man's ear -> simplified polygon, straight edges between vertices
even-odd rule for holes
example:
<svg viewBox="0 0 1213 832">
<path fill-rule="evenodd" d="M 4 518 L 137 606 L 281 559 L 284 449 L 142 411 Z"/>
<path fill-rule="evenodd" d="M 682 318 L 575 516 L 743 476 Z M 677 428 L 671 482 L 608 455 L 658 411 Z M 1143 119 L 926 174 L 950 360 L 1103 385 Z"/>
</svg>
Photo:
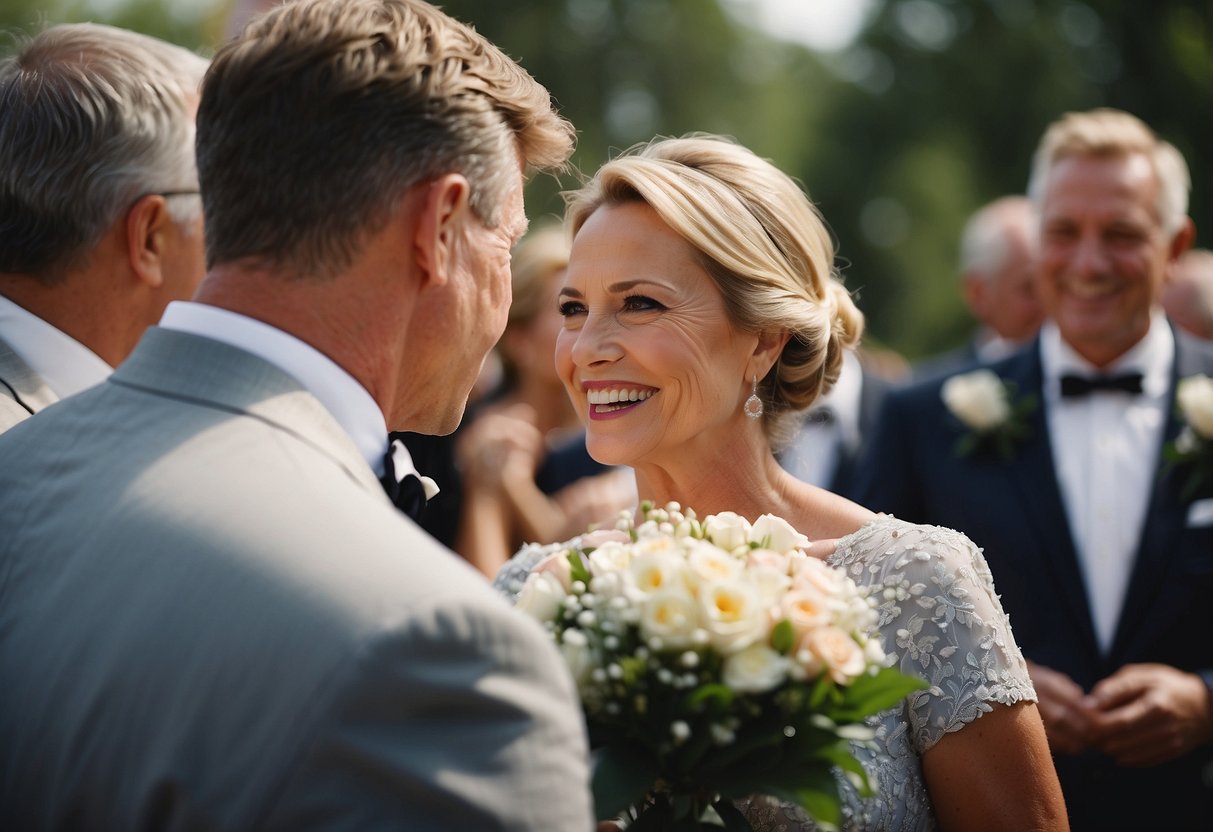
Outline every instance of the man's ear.
<svg viewBox="0 0 1213 832">
<path fill-rule="evenodd" d="M 1190 248 L 1195 239 L 1196 230 L 1193 220 L 1189 217 L 1185 217 L 1180 229 L 1175 233 L 1170 242 L 1168 254 L 1169 259 L 1172 263 L 1181 255 Z"/>
<path fill-rule="evenodd" d="M 154 193 L 140 197 L 126 214 L 126 232 L 127 258 L 132 272 L 140 282 L 149 288 L 159 289 L 164 281 L 162 261 L 174 221 L 168 211 L 165 198 Z"/>
<path fill-rule="evenodd" d="M 982 278 L 969 273 L 962 278 L 961 290 L 963 298 L 972 316 L 983 323 L 986 317 L 986 297 L 987 283 Z"/>
<path fill-rule="evenodd" d="M 444 175 L 424 186 L 428 189 L 422 198 L 414 234 L 414 253 L 423 286 L 430 283 L 440 285 L 448 281 L 460 225 L 470 213 L 470 186 L 464 175 L 454 173 Z"/>
<path fill-rule="evenodd" d="M 790 332 L 782 329 L 761 331 L 758 335 L 758 339 L 748 367 L 749 377 L 755 376 L 759 379 L 763 379 L 779 358 L 790 337 Z"/>
</svg>

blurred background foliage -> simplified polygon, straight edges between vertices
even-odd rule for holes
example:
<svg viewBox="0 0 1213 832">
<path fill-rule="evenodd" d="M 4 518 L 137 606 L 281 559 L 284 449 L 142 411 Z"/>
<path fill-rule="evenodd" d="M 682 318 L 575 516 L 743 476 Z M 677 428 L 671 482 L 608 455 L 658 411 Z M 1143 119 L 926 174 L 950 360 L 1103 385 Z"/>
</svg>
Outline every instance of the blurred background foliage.
<svg viewBox="0 0 1213 832">
<path fill-rule="evenodd" d="M 1185 154 L 1193 173 L 1192 213 L 1201 246 L 1213 243 L 1213 0 L 1091 0 L 867 0 L 863 23 L 849 43 L 823 53 L 758 29 L 760 0 L 445 0 L 441 5 L 500 45 L 546 85 L 579 132 L 576 166 L 590 173 L 613 152 L 654 136 L 705 130 L 734 136 L 802 181 L 834 230 L 842 275 L 868 316 L 871 339 L 915 358 L 962 342 L 971 328 L 958 294 L 955 270 L 957 238 L 967 214 L 990 199 L 1025 189 L 1032 149 L 1047 124 L 1065 111 L 1106 105 L 1126 109 L 1143 118 Z M 30 32 L 47 23 L 95 19 L 153 34 L 209 54 L 225 35 L 232 0 L 3 0 L 0 25 L 8 33 Z M 539 177 L 529 186 L 528 209 L 533 220 L 560 212 L 559 190 L 576 182 Z M 861 0 L 799 0 L 807 4 L 844 6 Z"/>
</svg>

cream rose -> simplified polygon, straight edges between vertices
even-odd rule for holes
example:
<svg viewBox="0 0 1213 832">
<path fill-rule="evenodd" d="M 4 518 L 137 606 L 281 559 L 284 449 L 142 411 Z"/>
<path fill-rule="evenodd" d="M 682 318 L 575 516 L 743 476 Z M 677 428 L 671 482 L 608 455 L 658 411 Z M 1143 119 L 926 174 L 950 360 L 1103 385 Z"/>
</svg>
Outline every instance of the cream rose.
<svg viewBox="0 0 1213 832">
<path fill-rule="evenodd" d="M 866 664 L 864 651 L 849 634 L 835 627 L 827 626 L 812 630 L 802 640 L 796 653 L 796 658 L 809 672 L 810 676 L 814 676 L 823 668 L 837 684 L 846 685 L 865 670 Z"/>
<path fill-rule="evenodd" d="M 809 539 L 795 529 L 792 525 L 782 518 L 771 514 L 764 514 L 757 519 L 751 528 L 749 534 L 749 542 L 785 554 L 794 550 L 806 548 L 810 545 Z"/>
<path fill-rule="evenodd" d="M 566 593 L 562 587 L 558 578 L 549 572 L 532 572 L 528 577 L 515 603 L 517 608 L 541 622 L 554 621 L 566 597 Z"/>
<path fill-rule="evenodd" d="M 800 639 L 813 630 L 828 624 L 831 619 L 831 605 L 828 597 L 811 587 L 806 586 L 801 588 L 796 588 L 786 593 L 781 599 L 780 608 L 782 615 L 792 626 L 796 637 Z"/>
<path fill-rule="evenodd" d="M 691 576 L 698 583 L 735 580 L 740 576 L 744 568 L 744 563 L 716 546 L 703 541 L 693 541 L 688 544 L 687 562 Z"/>
<path fill-rule="evenodd" d="M 634 558 L 628 566 L 632 586 L 640 593 L 644 595 L 666 588 L 684 586 L 685 562 L 681 555 L 671 551 L 656 551 L 641 554 Z"/>
<path fill-rule="evenodd" d="M 707 517 L 704 522 L 704 529 L 709 539 L 717 546 L 724 550 L 729 551 L 748 545 L 751 528 L 749 521 L 733 512 L 723 512 Z"/>
<path fill-rule="evenodd" d="M 722 680 L 725 685 L 738 692 L 747 693 L 762 693 L 773 689 L 782 683 L 787 677 L 789 665 L 788 659 L 763 644 L 754 644 L 724 659 L 722 667 Z"/>
<path fill-rule="evenodd" d="M 660 638 L 663 648 L 680 649 L 691 646 L 694 631 L 699 627 L 699 611 L 695 599 L 686 590 L 679 588 L 665 588 L 652 593 L 644 600 L 640 620 L 640 630 L 645 639 Z"/>
<path fill-rule="evenodd" d="M 571 566 L 569 559 L 569 552 L 566 548 L 551 554 L 538 563 L 532 570 L 532 574 L 539 573 L 548 574 L 557 579 L 565 593 L 570 592 L 572 587 Z"/>
<path fill-rule="evenodd" d="M 1185 378 L 1179 381 L 1177 388 L 1177 401 L 1185 419 L 1195 432 L 1203 439 L 1213 440 L 1213 380 L 1202 374 Z"/>
<path fill-rule="evenodd" d="M 1010 416 L 1010 407 L 1003 381 L 991 370 L 978 370 L 949 378 L 943 385 L 941 391 L 942 398 L 947 408 L 968 427 L 978 431 L 986 431 L 997 427 L 1007 421 Z"/>
<path fill-rule="evenodd" d="M 771 626 L 768 608 L 754 587 L 741 582 L 717 582 L 700 587 L 699 603 L 703 624 L 709 635 L 709 642 L 722 653 L 727 655 L 738 651 L 766 637 Z"/>
</svg>

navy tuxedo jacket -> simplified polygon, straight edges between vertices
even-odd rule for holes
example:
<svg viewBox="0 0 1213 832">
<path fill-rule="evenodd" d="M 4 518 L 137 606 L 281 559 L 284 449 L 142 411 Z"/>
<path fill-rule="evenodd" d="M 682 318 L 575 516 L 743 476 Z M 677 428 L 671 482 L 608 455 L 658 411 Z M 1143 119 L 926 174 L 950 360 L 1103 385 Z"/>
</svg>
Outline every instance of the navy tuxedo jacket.
<svg viewBox="0 0 1213 832">
<path fill-rule="evenodd" d="M 1041 392 L 1042 373 L 1038 341 L 989 368 L 1018 388 L 1017 396 L 1035 395 L 1038 406 L 1029 418 L 1030 434 L 1015 445 L 1009 461 L 991 452 L 957 455 L 956 442 L 969 431 L 945 408 L 941 397 L 942 377 L 897 391 L 888 396 L 861 470 L 857 498 L 869 507 L 913 522 L 939 524 L 964 532 L 984 551 L 1016 639 L 1028 659 L 1067 673 L 1086 690 L 1127 663 L 1158 662 L 1201 674 L 1213 686 L 1213 525 L 1189 525 L 1190 501 L 1181 498 L 1183 470 L 1170 469 L 1161 461 L 1161 447 L 1148 449 L 1160 462 L 1114 642 L 1106 655 L 1098 648 L 1084 582 L 1055 473 Z M 1096 753 L 1056 759 L 1075 829 L 1114 830 L 1124 828 L 1213 829 L 1213 747 L 1207 745 L 1177 762 L 1149 769 L 1123 769 Z M 1213 345 L 1177 332 L 1170 400 L 1178 379 L 1200 373 L 1213 376 Z M 1174 440 L 1182 426 L 1176 414 L 1166 424 L 1164 443 Z M 1140 818 L 1130 804 L 1143 804 Z"/>
</svg>

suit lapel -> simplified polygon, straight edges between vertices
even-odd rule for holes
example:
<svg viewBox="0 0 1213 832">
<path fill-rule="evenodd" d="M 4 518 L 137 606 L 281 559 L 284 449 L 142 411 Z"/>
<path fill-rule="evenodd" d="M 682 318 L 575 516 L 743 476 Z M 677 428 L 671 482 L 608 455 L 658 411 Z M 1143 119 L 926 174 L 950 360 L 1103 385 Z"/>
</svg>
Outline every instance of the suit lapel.
<svg viewBox="0 0 1213 832">
<path fill-rule="evenodd" d="M 1017 449 L 1013 464 L 1005 466 L 1011 485 L 1024 509 L 1035 544 L 1029 552 L 1021 553 L 1024 558 L 1034 557 L 1044 561 L 1044 569 L 1035 573 L 1049 576 L 1062 590 L 1061 596 L 1067 599 L 1066 615 L 1070 618 L 1073 633 L 1078 633 L 1090 655 L 1099 655 L 1087 594 L 1054 467 L 1042 388 L 1042 374 L 1038 341 L 1002 364 L 1000 375 L 1018 386 L 1017 395 L 1035 395 L 1038 405 L 1029 418 L 1031 434 Z"/>
<path fill-rule="evenodd" d="M 154 327 L 149 329 L 132 355 L 111 377 L 111 382 L 257 418 L 295 436 L 330 458 L 349 476 L 368 490 L 383 495 L 380 484 L 353 442 L 325 407 L 295 379 L 271 363 L 235 347 L 204 337 Z"/>
<path fill-rule="evenodd" d="M 1168 561 L 1179 551 L 1179 540 L 1185 528 L 1187 504 L 1182 498 L 1182 473 L 1165 468 L 1162 462 L 1162 446 L 1175 440 L 1183 427 L 1179 415 L 1172 409 L 1168 416 L 1162 442 L 1155 450 L 1159 465 L 1159 474 L 1154 481 L 1132 571 L 1113 644 L 1112 657 L 1116 656 L 1128 646 L 1128 641 L 1148 625 L 1152 606 L 1167 570 Z M 1187 339 L 1172 328 L 1175 338 L 1175 354 L 1167 400 L 1173 407 L 1178 379 L 1201 372 L 1207 372 L 1209 368 L 1201 365 L 1199 356 Z"/>
<path fill-rule="evenodd" d="M 59 397 L 43 381 L 6 343 L 0 340 L 0 396 L 10 397 L 31 415 L 58 401 Z"/>
</svg>

